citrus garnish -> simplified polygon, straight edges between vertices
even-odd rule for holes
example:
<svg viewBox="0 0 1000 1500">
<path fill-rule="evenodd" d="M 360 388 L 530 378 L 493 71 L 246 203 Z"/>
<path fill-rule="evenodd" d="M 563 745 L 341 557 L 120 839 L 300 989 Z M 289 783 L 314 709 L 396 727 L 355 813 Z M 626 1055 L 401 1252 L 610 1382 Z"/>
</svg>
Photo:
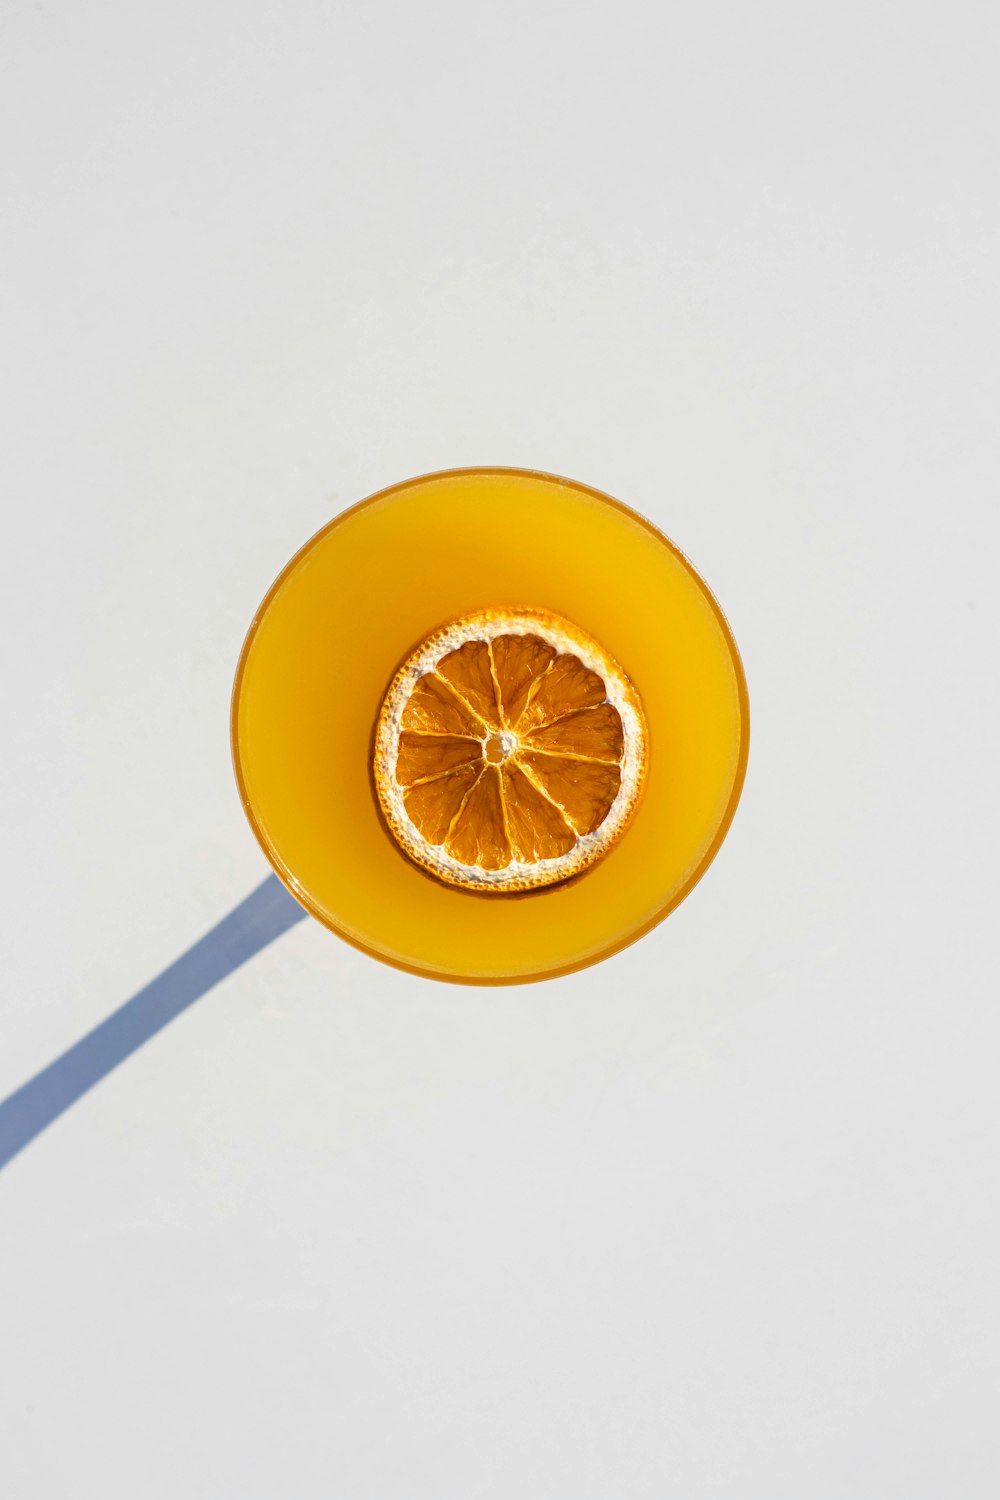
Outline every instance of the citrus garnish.
<svg viewBox="0 0 1000 1500">
<path fill-rule="evenodd" d="M 568 621 L 547 611 L 497 608 L 462 617 L 430 634 L 398 670 L 381 705 L 375 736 L 374 779 L 380 806 L 393 836 L 411 859 L 448 883 L 483 891 L 510 892 L 543 887 L 577 874 L 599 860 L 620 840 L 636 808 L 646 768 L 648 739 L 639 697 L 619 666 L 597 642 Z"/>
</svg>

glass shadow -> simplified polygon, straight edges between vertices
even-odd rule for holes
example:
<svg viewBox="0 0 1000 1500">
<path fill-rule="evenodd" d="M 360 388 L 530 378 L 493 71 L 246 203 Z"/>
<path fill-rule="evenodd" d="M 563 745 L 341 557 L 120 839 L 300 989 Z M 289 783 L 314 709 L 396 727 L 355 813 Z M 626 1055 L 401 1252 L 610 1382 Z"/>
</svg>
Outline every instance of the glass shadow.
<svg viewBox="0 0 1000 1500">
<path fill-rule="evenodd" d="M 168 967 L 74 1045 L 0 1103 L 0 1169 L 75 1102 L 141 1046 L 228 975 L 307 915 L 273 873 L 213 928 Z"/>
</svg>

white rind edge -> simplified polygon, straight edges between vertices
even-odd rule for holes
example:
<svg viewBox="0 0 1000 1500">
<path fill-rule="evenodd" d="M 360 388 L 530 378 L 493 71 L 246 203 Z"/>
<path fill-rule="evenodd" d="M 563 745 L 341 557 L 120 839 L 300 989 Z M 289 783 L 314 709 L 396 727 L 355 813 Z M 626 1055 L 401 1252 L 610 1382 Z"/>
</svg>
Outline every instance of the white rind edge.
<svg viewBox="0 0 1000 1500">
<path fill-rule="evenodd" d="M 595 862 L 615 841 L 635 810 L 646 766 L 646 731 L 636 692 L 617 663 L 578 627 L 548 611 L 495 608 L 462 617 L 430 635 L 395 675 L 383 701 L 376 730 L 374 758 L 383 775 L 375 778 L 379 800 L 388 824 L 404 851 L 424 867 L 448 881 L 474 889 L 499 891 L 541 887 L 570 878 Z M 488 641 L 507 634 L 534 634 L 554 647 L 559 654 L 571 653 L 606 682 L 606 700 L 617 710 L 622 721 L 624 746 L 619 790 L 602 824 L 561 857 L 528 863 L 513 860 L 501 870 L 486 870 L 459 862 L 441 846 L 429 845 L 408 816 L 403 800 L 404 792 L 395 779 L 397 752 L 403 714 L 418 679 L 433 669 L 443 656 L 472 640 Z"/>
</svg>

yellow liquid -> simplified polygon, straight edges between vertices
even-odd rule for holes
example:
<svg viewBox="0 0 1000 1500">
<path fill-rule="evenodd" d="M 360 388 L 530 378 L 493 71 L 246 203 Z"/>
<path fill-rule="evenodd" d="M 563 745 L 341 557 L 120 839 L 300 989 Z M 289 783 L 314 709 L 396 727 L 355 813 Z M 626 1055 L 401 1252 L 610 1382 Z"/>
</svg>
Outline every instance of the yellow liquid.
<svg viewBox="0 0 1000 1500">
<path fill-rule="evenodd" d="M 385 961 L 438 978 L 483 983 L 517 982 L 562 973 L 604 957 L 647 930 L 683 898 L 712 858 L 732 818 L 745 770 L 749 726 L 745 683 L 735 644 L 715 601 L 692 568 L 660 533 L 633 513 L 586 487 L 526 471 L 470 470 L 427 476 L 387 490 L 338 517 L 293 559 L 262 605 L 244 647 L 233 695 L 233 751 L 241 793 L 251 824 L 278 873 L 313 914 L 343 937 Z M 642 804 L 618 847 L 575 881 L 519 896 L 486 896 L 444 885 L 409 862 L 380 822 L 369 770 L 373 729 L 388 682 L 413 645 L 450 618 L 493 605 L 545 608 L 565 616 L 596 638 L 620 663 L 641 695 L 649 731 L 649 766 Z"/>
</svg>

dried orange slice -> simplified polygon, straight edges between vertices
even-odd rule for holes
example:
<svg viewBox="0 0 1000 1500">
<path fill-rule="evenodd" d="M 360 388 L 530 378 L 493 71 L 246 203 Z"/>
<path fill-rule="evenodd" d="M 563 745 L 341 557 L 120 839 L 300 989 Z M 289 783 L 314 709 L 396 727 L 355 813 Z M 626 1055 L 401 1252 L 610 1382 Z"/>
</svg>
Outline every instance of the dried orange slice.
<svg viewBox="0 0 1000 1500">
<path fill-rule="evenodd" d="M 640 700 L 621 668 L 597 642 L 566 619 L 544 610 L 498 609 L 481 610 L 437 629 L 420 644 L 395 675 L 382 704 L 375 732 L 374 779 L 379 803 L 392 835 L 411 859 L 449 884 L 498 893 L 540 888 L 576 875 L 603 857 L 621 838 L 635 812 L 647 766 L 647 733 Z"/>
</svg>

